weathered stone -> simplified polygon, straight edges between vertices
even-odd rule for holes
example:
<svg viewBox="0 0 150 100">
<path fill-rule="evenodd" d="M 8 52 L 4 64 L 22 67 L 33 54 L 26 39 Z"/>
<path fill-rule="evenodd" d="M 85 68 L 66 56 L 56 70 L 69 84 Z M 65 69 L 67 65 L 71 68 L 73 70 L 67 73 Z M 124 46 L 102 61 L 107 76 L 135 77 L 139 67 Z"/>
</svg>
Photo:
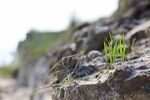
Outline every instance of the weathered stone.
<svg viewBox="0 0 150 100">
<path fill-rule="evenodd" d="M 148 21 L 144 23 L 140 25 L 139 25 L 127 33 L 126 37 L 126 41 L 127 39 L 131 45 L 132 42 L 134 38 L 137 42 L 140 38 L 141 39 L 146 38 L 150 36 L 149 29 L 150 31 L 150 21 Z"/>
<path fill-rule="evenodd" d="M 82 50 L 86 53 L 92 50 L 103 50 L 103 43 L 106 38 L 109 39 L 109 34 L 110 30 L 109 27 L 105 26 L 90 25 L 92 26 L 88 27 L 90 26 L 86 27 L 85 27 L 81 29 L 74 32 L 75 36 L 75 41 L 77 45 L 77 51 L 82 51 Z"/>
<path fill-rule="evenodd" d="M 102 56 L 102 55 L 99 51 L 93 50 L 91 51 L 87 54 L 88 59 L 90 59 L 91 60 L 96 58 Z"/>
<path fill-rule="evenodd" d="M 79 79 L 75 81 L 78 84 L 73 84 L 65 88 L 63 88 L 59 89 L 59 87 L 55 87 L 57 88 L 56 91 L 58 92 L 53 93 L 53 100 L 136 100 L 134 99 L 139 100 L 142 98 L 149 100 L 150 98 L 149 96 L 150 92 L 150 84 L 149 86 L 150 80 L 150 66 L 149 68 L 150 59 L 149 61 L 150 55 L 146 56 L 136 59 L 137 63 L 133 60 L 126 62 L 128 63 L 124 63 L 117 65 L 116 63 L 116 68 L 108 74 L 108 76 L 104 75 L 106 74 L 99 73 L 101 74 L 100 78 L 96 79 L 92 78 L 91 80 L 85 82 L 85 81 Z M 144 65 L 146 67 L 142 68 L 140 67 Z M 61 96 L 56 93 L 60 93 L 59 92 L 62 94 Z M 140 61 L 143 59 L 144 63 Z M 62 92 L 63 89 L 63 94 Z"/>
</svg>

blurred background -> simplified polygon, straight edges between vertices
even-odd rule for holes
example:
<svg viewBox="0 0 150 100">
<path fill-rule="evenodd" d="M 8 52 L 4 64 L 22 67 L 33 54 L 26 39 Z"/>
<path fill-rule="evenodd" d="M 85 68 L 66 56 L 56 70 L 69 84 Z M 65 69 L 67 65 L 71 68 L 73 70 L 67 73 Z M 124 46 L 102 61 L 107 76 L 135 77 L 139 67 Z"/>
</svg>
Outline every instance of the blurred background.
<svg viewBox="0 0 150 100">
<path fill-rule="evenodd" d="M 103 0 L 74 0 L 52 0 L 23 0 L 24 1 L 16 0 L 1 0 L 0 3 L 0 16 L 1 14 L 0 21 L 0 32 L 2 35 L 0 38 L 0 63 L 1 65 L 9 63 L 13 60 L 16 53 L 16 49 L 18 45 L 19 41 L 24 40 L 28 31 L 29 32 L 31 30 L 35 30 L 43 32 L 43 31 L 58 32 L 64 30 L 68 29 L 67 28 L 73 20 L 77 20 L 81 22 L 91 22 L 96 20 L 102 17 L 110 16 L 117 8 L 118 3 L 118 0 L 110 0 L 112 1 L 107 0 L 103 1 Z"/>
<path fill-rule="evenodd" d="M 0 100 L 33 100 L 32 97 L 33 93 L 33 89 L 40 87 L 42 84 L 42 79 L 44 79 L 46 73 L 49 68 L 51 61 L 52 51 L 58 50 L 58 46 L 69 42 L 73 42 L 74 38 L 69 39 L 72 32 L 79 25 L 88 25 L 93 22 L 95 22 L 101 18 L 106 18 L 111 15 L 117 10 L 118 6 L 119 0 L 0 0 Z M 48 100 L 45 98 L 49 98 L 49 96 L 45 96 L 47 93 L 40 93 L 40 95 L 34 97 L 35 100 Z M 71 45 L 72 47 L 75 45 Z"/>
</svg>

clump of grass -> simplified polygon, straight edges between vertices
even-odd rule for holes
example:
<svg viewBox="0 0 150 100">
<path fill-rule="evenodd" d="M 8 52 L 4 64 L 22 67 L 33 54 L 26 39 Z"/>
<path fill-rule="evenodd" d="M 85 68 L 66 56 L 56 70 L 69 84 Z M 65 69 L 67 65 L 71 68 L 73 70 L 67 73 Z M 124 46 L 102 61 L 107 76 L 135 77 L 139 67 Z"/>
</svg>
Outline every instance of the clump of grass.
<svg viewBox="0 0 150 100">
<path fill-rule="evenodd" d="M 125 61 L 126 55 L 126 44 L 124 34 L 123 34 L 121 39 L 119 41 L 119 53 L 120 57 L 124 60 L 122 61 Z"/>
<path fill-rule="evenodd" d="M 60 83 L 64 86 L 71 84 L 73 82 L 73 78 L 72 78 L 71 74 L 68 74 L 66 78 L 64 79 L 62 79 L 64 80 Z"/>
<path fill-rule="evenodd" d="M 116 58 L 117 53 L 116 55 L 117 52 L 117 48 L 116 44 L 117 46 L 117 42 L 116 40 L 114 46 L 113 43 L 114 41 L 112 36 L 110 33 L 110 41 L 107 40 L 107 41 L 108 42 L 104 41 L 104 50 L 106 57 L 106 61 L 110 60 L 111 64 Z"/>
<path fill-rule="evenodd" d="M 115 62 L 118 57 L 119 57 L 124 61 L 125 61 L 126 55 L 126 45 L 124 36 L 123 34 L 122 38 L 118 40 L 114 40 L 111 34 L 110 35 L 110 40 L 108 41 L 109 40 L 104 41 L 104 52 L 106 56 L 106 62 L 110 61 L 108 62 L 112 63 Z"/>
</svg>

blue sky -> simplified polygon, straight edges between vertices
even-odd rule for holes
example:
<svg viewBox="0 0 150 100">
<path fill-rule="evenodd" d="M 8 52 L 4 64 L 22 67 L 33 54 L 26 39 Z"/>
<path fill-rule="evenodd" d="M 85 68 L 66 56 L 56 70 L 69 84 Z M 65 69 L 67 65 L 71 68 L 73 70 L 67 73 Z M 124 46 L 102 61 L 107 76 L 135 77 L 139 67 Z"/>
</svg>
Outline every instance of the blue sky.
<svg viewBox="0 0 150 100">
<path fill-rule="evenodd" d="M 25 39 L 26 34 L 29 30 L 34 29 L 36 29 L 42 31 L 59 31 L 65 29 L 68 25 L 72 16 L 72 13 L 78 19 L 84 21 L 93 21 L 101 17 L 111 15 L 116 9 L 118 4 L 118 0 L 0 0 L 0 64 L 4 64 L 9 62 L 13 60 L 12 52 L 13 54 L 16 50 L 18 42 L 24 39 Z"/>
</svg>

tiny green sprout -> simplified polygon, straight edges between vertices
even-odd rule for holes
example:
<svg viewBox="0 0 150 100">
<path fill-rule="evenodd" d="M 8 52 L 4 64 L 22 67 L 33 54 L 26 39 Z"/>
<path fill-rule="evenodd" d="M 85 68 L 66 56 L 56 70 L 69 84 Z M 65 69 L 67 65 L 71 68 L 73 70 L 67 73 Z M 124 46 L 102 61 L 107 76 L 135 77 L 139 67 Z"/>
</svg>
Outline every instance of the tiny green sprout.
<svg viewBox="0 0 150 100">
<path fill-rule="evenodd" d="M 60 82 L 63 84 L 61 85 L 68 85 L 72 83 L 73 82 L 73 78 L 72 78 L 71 74 L 68 74 L 66 78 L 62 80 L 64 81 Z"/>
<path fill-rule="evenodd" d="M 104 50 L 106 57 L 106 61 L 110 60 L 111 64 L 112 63 L 114 59 L 114 58 L 113 54 L 114 56 L 113 48 L 113 41 L 114 43 L 113 38 L 111 34 L 109 34 L 110 38 L 109 42 L 108 39 L 106 43 L 104 40 Z"/>
<path fill-rule="evenodd" d="M 117 40 L 114 40 L 111 34 L 110 35 L 110 40 L 108 41 L 109 40 L 104 41 L 104 52 L 106 57 L 106 61 L 107 63 L 109 59 L 110 63 L 112 63 L 116 61 L 117 57 L 121 57 L 122 60 L 125 61 L 126 55 L 126 44 L 124 34 L 121 39 Z"/>
<path fill-rule="evenodd" d="M 109 57 L 108 50 L 108 46 L 106 42 L 104 40 L 104 50 L 106 57 L 106 62 L 107 62 Z"/>
<path fill-rule="evenodd" d="M 118 41 L 115 41 L 114 47 L 113 48 L 113 52 L 112 50 L 113 53 L 113 57 L 112 55 L 114 62 L 116 60 L 118 53 L 117 49 L 117 45 Z"/>
</svg>

